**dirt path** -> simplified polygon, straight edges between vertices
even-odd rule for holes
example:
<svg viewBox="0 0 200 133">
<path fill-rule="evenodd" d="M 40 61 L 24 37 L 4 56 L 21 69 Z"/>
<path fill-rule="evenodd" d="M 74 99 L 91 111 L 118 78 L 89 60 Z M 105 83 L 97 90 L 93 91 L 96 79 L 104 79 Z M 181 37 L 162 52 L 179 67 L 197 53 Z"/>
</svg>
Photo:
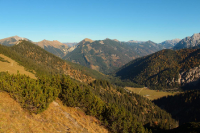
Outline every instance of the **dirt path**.
<svg viewBox="0 0 200 133">
<path fill-rule="evenodd" d="M 141 90 L 137 93 L 140 94 L 140 92 L 145 88 L 141 88 Z"/>
</svg>

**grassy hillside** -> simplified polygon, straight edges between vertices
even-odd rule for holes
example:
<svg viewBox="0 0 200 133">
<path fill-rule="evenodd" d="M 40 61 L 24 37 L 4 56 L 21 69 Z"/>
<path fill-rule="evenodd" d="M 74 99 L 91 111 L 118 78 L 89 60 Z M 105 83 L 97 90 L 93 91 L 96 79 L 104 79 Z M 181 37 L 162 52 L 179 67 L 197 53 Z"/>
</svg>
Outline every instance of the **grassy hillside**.
<svg viewBox="0 0 200 133">
<path fill-rule="evenodd" d="M 87 40 L 84 40 L 79 43 L 77 48 L 71 52 L 70 52 L 62 59 L 68 60 L 93 69 L 101 72 L 107 74 L 118 68 L 122 66 L 133 59 L 152 53 L 153 53 L 161 49 L 162 46 L 149 41 L 141 44 L 131 44 L 131 45 L 126 43 L 108 39 L 96 41 L 89 40 L 85 39 Z"/>
<path fill-rule="evenodd" d="M 18 70 L 20 74 L 24 74 L 31 77 L 32 78 L 36 79 L 35 74 L 32 73 L 25 70 L 26 69 L 22 66 L 18 65 L 18 63 L 13 60 L 2 54 L 0 54 L 0 72 L 9 72 L 11 74 L 17 74 L 17 72 Z"/>
<path fill-rule="evenodd" d="M 182 84 L 187 83 L 185 78 L 184 80 L 186 81 L 178 81 L 179 77 L 179 74 L 184 73 L 189 73 L 190 68 L 198 67 L 200 64 L 200 49 L 184 49 L 176 51 L 170 50 L 163 50 L 145 57 L 139 58 L 132 61 L 128 63 L 116 71 L 114 75 L 119 77 L 123 80 L 129 80 L 135 83 L 142 84 L 152 89 L 168 89 L 172 88 L 172 89 L 180 87 Z M 198 78 L 192 73 L 188 75 L 192 79 L 191 81 L 196 79 L 194 77 Z M 181 76 L 184 77 L 184 75 Z"/>
<path fill-rule="evenodd" d="M 25 133 L 32 132 L 48 133 L 63 132 L 73 132 L 82 133 L 83 131 L 87 132 L 96 133 L 106 133 L 108 132 L 104 127 L 100 125 L 98 120 L 93 117 L 87 115 L 83 112 L 78 109 L 63 106 L 61 101 L 57 100 L 53 102 L 49 105 L 49 108 L 40 114 L 31 114 L 22 108 L 21 107 L 18 103 L 11 98 L 8 93 L 4 92 L 0 92 L 0 132 L 27 132 Z"/>
<path fill-rule="evenodd" d="M 36 80 L 23 76 L 19 74 L 15 75 L 10 75 L 7 73 L 1 73 L 0 88 L 1 91 L 9 92 L 9 95 L 19 103 L 21 107 L 28 111 L 32 114 L 38 114 L 43 113 L 48 110 L 52 102 L 57 98 L 59 98 L 65 106 L 73 107 L 77 107 L 83 111 L 87 114 L 95 117 L 99 119 L 104 126 L 112 132 L 136 132 L 140 131 L 145 133 L 151 131 L 144 127 L 144 125 L 148 125 L 147 127 L 152 129 L 153 131 L 168 130 L 170 122 L 173 128 L 178 126 L 176 121 L 172 119 L 170 115 L 153 104 L 151 101 L 136 94 L 129 94 L 125 92 L 123 88 L 112 86 L 109 82 L 105 81 L 95 81 L 89 85 L 72 80 L 64 75 L 60 78 L 57 76 L 50 77 L 44 76 Z"/>
<path fill-rule="evenodd" d="M 1 46 L 0 47 L 0 53 L 1 53 L 9 57 L 19 63 L 19 65 L 23 66 L 30 71 L 32 71 L 36 72 L 36 76 L 43 75 L 62 74 L 70 75 L 71 77 L 81 81 L 88 82 L 94 79 L 102 78 L 104 76 L 98 72 L 94 70 L 89 69 L 73 63 L 67 62 L 46 51 L 40 47 L 30 42 L 26 41 L 20 41 L 22 42 L 17 45 L 11 47 Z"/>
</svg>

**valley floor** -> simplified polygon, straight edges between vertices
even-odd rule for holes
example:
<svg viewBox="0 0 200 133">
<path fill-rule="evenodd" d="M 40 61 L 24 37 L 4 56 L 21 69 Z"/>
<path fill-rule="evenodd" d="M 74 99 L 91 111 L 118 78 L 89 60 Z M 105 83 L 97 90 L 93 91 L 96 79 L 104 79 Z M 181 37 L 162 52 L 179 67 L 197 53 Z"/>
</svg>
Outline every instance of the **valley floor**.
<svg viewBox="0 0 200 133">
<path fill-rule="evenodd" d="M 176 92 L 167 92 L 156 90 L 150 90 L 150 89 L 145 87 L 143 88 L 137 88 L 129 87 L 125 87 L 125 89 L 126 89 L 142 96 L 146 97 L 150 100 L 154 100 L 162 97 L 170 95 L 174 95 L 178 93 Z"/>
</svg>

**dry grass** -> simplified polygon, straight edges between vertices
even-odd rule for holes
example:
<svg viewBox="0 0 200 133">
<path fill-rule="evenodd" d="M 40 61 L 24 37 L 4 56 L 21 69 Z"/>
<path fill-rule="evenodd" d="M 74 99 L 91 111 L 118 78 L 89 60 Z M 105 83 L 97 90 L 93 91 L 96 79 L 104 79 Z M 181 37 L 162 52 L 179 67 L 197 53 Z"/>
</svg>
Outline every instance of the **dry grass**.
<svg viewBox="0 0 200 133">
<path fill-rule="evenodd" d="M 109 132 L 106 129 L 99 125 L 99 123 L 97 119 L 93 117 L 85 115 L 82 111 L 79 110 L 74 108 L 64 107 L 61 102 L 57 100 L 50 104 L 49 108 L 40 114 L 30 114 L 26 111 L 21 108 L 19 104 L 10 97 L 8 93 L 4 92 L 0 92 L 0 133 L 46 133 L 67 132 L 72 133 L 87 132 L 96 133 L 94 132 L 103 133 Z"/>
<path fill-rule="evenodd" d="M 36 79 L 35 75 L 32 73 L 25 70 L 23 66 L 17 65 L 19 64 L 10 58 L 2 54 L 0 54 L 0 58 L 1 57 L 10 62 L 11 63 L 5 62 L 1 62 L 0 60 L 0 72 L 7 72 L 11 74 L 17 74 L 17 72 L 18 70 L 20 74 L 24 74 L 30 77 L 31 78 Z"/>
<path fill-rule="evenodd" d="M 142 96 L 144 96 L 151 100 L 154 100 L 165 96 L 177 94 L 178 93 L 173 92 L 175 93 L 167 92 L 166 92 L 155 90 L 151 90 L 147 88 L 140 88 L 126 87 L 126 89 L 138 94 Z"/>
</svg>

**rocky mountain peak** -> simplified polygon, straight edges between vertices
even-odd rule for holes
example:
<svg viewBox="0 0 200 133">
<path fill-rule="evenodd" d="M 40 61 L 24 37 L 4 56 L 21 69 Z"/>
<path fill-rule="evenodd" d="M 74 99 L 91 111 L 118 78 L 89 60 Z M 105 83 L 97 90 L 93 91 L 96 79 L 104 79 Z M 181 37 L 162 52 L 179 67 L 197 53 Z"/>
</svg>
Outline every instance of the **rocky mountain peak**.
<svg viewBox="0 0 200 133">
<path fill-rule="evenodd" d="M 60 48 L 61 46 L 65 46 L 66 49 L 68 46 L 56 40 L 51 41 L 47 40 L 43 39 L 45 40 L 39 41 L 41 42 L 36 42 L 37 45 L 43 48 L 44 48 L 45 45 L 46 47 L 51 46 L 56 48 Z"/>
<path fill-rule="evenodd" d="M 17 36 L 14 36 L 2 39 L 0 41 L 1 44 L 7 46 L 12 46 L 19 43 L 20 39 L 21 40 L 31 41 L 29 39 L 20 37 L 16 35 Z"/>
<path fill-rule="evenodd" d="M 200 45 L 200 33 L 195 33 L 197 34 L 193 34 L 191 37 L 187 37 L 181 40 L 178 44 L 174 46 L 174 49 L 178 49 L 189 48 L 194 47 Z"/>
<path fill-rule="evenodd" d="M 120 41 L 116 39 L 112 39 L 115 40 L 113 41 L 120 42 Z"/>
<path fill-rule="evenodd" d="M 94 42 L 94 41 L 88 38 L 86 38 L 82 41 L 85 42 L 90 42 L 90 43 Z"/>
<path fill-rule="evenodd" d="M 195 33 L 197 34 L 193 34 L 191 38 L 196 41 L 196 40 L 200 40 L 200 33 Z"/>
</svg>

